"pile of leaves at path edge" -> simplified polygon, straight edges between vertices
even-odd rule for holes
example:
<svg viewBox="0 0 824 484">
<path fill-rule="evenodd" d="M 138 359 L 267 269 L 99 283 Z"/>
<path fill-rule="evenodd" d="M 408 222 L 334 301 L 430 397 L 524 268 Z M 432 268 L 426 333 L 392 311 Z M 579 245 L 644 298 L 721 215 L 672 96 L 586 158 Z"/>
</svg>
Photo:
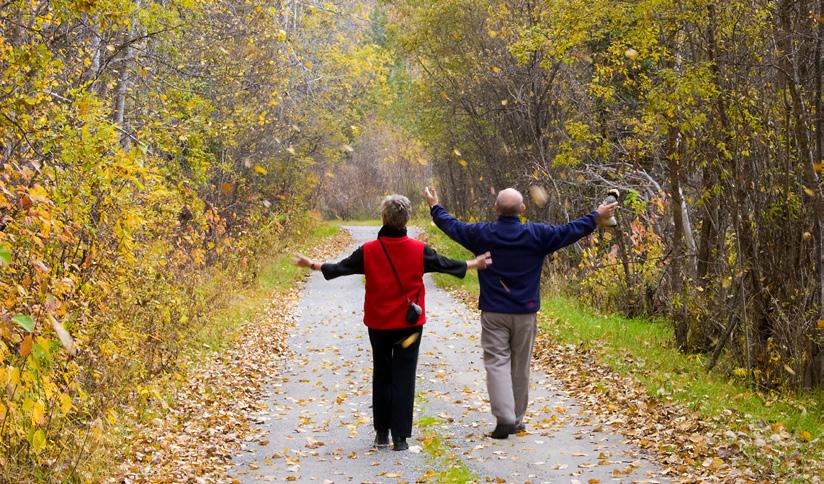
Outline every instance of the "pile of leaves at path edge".
<svg viewBox="0 0 824 484">
<path fill-rule="evenodd" d="M 586 414 L 580 417 L 597 427 L 607 426 L 627 437 L 628 442 L 645 450 L 653 460 L 662 466 L 662 477 L 681 482 L 798 482 L 823 483 L 821 453 L 816 451 L 818 439 L 806 442 L 791 434 L 780 424 L 761 423 L 757 425 L 730 409 L 710 419 L 683 404 L 662 396 L 653 396 L 646 392 L 641 383 L 630 376 L 624 376 L 598 361 L 594 352 L 582 345 L 558 344 L 545 332 L 539 332 L 533 356 L 534 364 L 561 383 L 583 408 Z M 452 293 L 472 307 L 476 302 L 476 297 L 461 289 L 454 289 Z"/>
<path fill-rule="evenodd" d="M 267 310 L 244 324 L 238 334 L 243 335 L 226 350 L 209 356 L 203 364 L 189 372 L 185 382 L 179 387 L 162 418 L 155 418 L 136 429 L 130 450 L 113 481 L 125 483 L 142 482 L 160 483 L 187 482 L 209 483 L 231 481 L 227 473 L 232 466 L 232 459 L 242 443 L 256 438 L 258 433 L 250 416 L 263 408 L 265 385 L 281 364 L 279 356 L 288 353 L 286 342 L 294 323 L 292 312 L 299 299 L 301 283 L 287 291 L 275 293 Z M 342 231 L 311 251 L 310 256 L 321 259 L 336 255 L 352 241 L 348 232 Z"/>
</svg>

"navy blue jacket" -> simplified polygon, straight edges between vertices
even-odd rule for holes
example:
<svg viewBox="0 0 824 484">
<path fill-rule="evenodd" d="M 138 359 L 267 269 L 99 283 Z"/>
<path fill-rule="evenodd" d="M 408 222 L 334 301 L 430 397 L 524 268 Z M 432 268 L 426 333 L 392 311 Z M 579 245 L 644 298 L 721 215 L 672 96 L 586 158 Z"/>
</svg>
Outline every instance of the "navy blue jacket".
<svg viewBox="0 0 824 484">
<path fill-rule="evenodd" d="M 490 251 L 494 263 L 486 269 L 478 272 L 480 287 L 479 307 L 483 311 L 512 314 L 533 313 L 540 309 L 540 277 L 545 256 L 577 241 L 595 231 L 597 211 L 563 225 L 552 225 L 529 222 L 522 225 L 518 217 L 502 216 L 495 222 L 468 224 L 454 218 L 441 205 L 435 205 L 430 209 L 434 223 L 451 238 L 476 255 Z"/>
</svg>

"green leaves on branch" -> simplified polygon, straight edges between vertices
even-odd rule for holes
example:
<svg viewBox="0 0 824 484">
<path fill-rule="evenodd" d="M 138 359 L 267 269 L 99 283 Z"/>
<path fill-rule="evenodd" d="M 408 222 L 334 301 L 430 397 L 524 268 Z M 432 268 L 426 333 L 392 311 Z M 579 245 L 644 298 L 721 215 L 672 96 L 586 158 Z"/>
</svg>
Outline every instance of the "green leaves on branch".
<svg viewBox="0 0 824 484">
<path fill-rule="evenodd" d="M 0 266 L 4 266 L 11 263 L 11 253 L 10 249 L 6 246 L 0 244 Z"/>
<path fill-rule="evenodd" d="M 28 332 L 34 332 L 35 323 L 32 317 L 27 315 L 19 314 L 12 318 L 12 322 L 13 322 Z"/>
</svg>

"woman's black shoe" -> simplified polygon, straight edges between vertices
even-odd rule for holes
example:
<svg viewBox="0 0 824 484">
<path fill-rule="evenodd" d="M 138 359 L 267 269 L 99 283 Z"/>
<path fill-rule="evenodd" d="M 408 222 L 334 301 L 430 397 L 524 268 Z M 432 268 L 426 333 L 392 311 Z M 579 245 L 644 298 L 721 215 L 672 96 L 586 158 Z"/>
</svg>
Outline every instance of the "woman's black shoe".
<svg viewBox="0 0 824 484">
<path fill-rule="evenodd" d="M 377 431 L 374 443 L 374 448 L 387 448 L 389 445 L 389 434 L 388 430 L 386 431 Z"/>
<path fill-rule="evenodd" d="M 516 433 L 516 424 L 510 424 L 498 423 L 493 431 L 488 435 L 495 439 L 506 439 L 510 435 Z"/>
<path fill-rule="evenodd" d="M 393 451 L 404 451 L 409 449 L 409 446 L 405 438 L 402 438 L 394 441 Z"/>
</svg>

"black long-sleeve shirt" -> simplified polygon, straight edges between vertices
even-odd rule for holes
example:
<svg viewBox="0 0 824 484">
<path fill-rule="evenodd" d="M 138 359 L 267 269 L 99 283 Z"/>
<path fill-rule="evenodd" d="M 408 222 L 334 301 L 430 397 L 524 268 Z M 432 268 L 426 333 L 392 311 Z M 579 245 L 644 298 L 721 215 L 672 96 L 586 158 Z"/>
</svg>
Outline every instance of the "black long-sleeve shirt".
<svg viewBox="0 0 824 484">
<path fill-rule="evenodd" d="M 464 278 L 467 270 L 466 262 L 454 260 L 440 255 L 429 246 L 424 246 L 424 273 L 435 272 L 449 274 L 459 278 Z M 342 276 L 365 273 L 364 265 L 363 246 L 356 249 L 352 254 L 339 262 L 322 264 L 321 270 L 326 280 Z M 402 237 L 407 235 L 406 229 L 396 229 L 384 226 L 379 232 L 378 237 Z"/>
</svg>

